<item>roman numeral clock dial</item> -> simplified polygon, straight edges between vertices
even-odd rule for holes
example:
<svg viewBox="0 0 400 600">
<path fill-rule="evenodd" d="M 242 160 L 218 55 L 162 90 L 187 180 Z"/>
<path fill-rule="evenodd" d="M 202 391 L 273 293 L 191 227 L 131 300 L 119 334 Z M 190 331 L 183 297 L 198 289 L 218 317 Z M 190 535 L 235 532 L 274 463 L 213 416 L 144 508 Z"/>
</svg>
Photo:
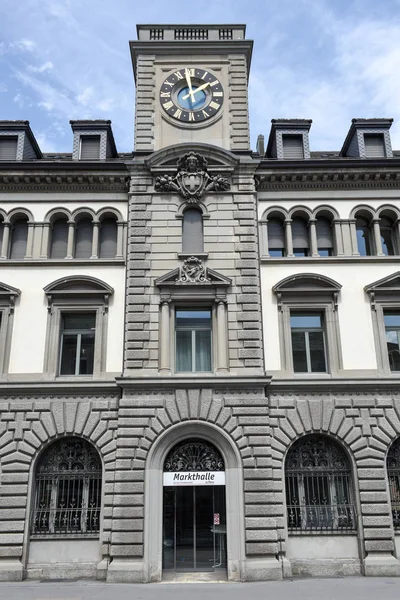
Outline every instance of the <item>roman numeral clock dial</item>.
<svg viewBox="0 0 400 600">
<path fill-rule="evenodd" d="M 164 110 L 169 116 L 178 121 L 188 123 L 202 123 L 208 120 L 215 115 L 220 110 L 223 103 L 224 95 L 222 84 L 213 74 L 206 70 L 202 69 L 186 67 L 178 70 L 168 76 L 161 85 L 160 94 L 160 103 Z"/>
</svg>

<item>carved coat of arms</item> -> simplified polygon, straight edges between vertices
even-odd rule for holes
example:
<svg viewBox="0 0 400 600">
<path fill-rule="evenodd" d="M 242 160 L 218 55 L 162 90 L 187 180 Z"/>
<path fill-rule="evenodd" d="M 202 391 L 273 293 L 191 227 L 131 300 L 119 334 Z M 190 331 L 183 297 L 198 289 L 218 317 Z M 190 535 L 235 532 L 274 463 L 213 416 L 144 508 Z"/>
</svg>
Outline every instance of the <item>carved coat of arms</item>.
<svg viewBox="0 0 400 600">
<path fill-rule="evenodd" d="M 156 177 L 155 186 L 156 191 L 166 192 L 175 191 L 179 193 L 188 203 L 195 203 L 199 201 L 206 191 L 224 191 L 230 189 L 230 184 L 228 180 L 220 175 L 212 176 L 207 172 L 207 160 L 199 154 L 194 152 L 190 152 L 179 159 L 177 163 L 177 173 L 173 176 L 167 174 Z"/>
</svg>

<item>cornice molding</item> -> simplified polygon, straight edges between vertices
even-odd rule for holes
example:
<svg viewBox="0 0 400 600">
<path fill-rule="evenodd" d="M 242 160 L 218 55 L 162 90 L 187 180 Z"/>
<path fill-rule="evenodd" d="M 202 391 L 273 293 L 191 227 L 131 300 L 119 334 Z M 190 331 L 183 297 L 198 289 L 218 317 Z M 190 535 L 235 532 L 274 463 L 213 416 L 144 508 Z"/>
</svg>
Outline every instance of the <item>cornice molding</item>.
<svg viewBox="0 0 400 600">
<path fill-rule="evenodd" d="M 376 393 L 378 397 L 384 392 L 393 392 L 400 393 L 400 378 L 396 376 L 392 378 L 377 378 L 373 377 L 369 378 L 364 377 L 359 379 L 355 378 L 303 379 L 298 378 L 294 379 L 279 379 L 273 378 L 269 387 L 269 393 L 272 394 L 282 392 L 287 392 L 294 396 L 310 392 L 322 392 L 326 394 L 330 392 L 334 394 L 338 392 L 349 394 L 357 397 L 365 392 Z"/>
<path fill-rule="evenodd" d="M 169 389 L 167 390 L 202 388 L 222 389 L 227 391 L 231 390 L 240 389 L 248 390 L 256 388 L 262 390 L 271 383 L 271 377 L 266 375 L 260 375 L 258 376 L 231 376 L 223 377 L 219 376 L 195 377 L 183 377 L 179 376 L 167 377 L 153 377 L 139 376 L 135 377 L 125 376 L 120 378 L 116 378 L 116 382 L 122 389 L 131 390 L 149 390 Z"/>
<path fill-rule="evenodd" d="M 22 396 L 22 398 L 35 396 L 39 399 L 64 396 L 79 397 L 86 397 L 103 395 L 120 397 L 120 390 L 115 381 L 116 380 L 106 381 L 92 381 L 28 381 L 24 382 L 0 381 L 0 399 L 4 400 L 10 397 Z"/>
<path fill-rule="evenodd" d="M 90 192 L 94 191 L 101 192 L 127 192 L 129 185 L 129 176 L 126 170 L 111 171 L 103 166 L 102 170 L 91 171 L 86 167 L 86 172 L 81 169 L 72 171 L 62 168 L 58 164 L 58 172 L 52 169 L 48 169 L 48 165 L 44 166 L 35 165 L 36 172 L 24 168 L 20 170 L 15 168 L 15 164 L 7 170 L 0 168 L 0 192 L 16 191 L 21 192 L 49 191 L 78 192 Z"/>
<path fill-rule="evenodd" d="M 313 169 L 306 165 L 300 170 L 298 166 L 286 164 L 284 168 L 263 173 L 259 171 L 256 175 L 257 191 L 268 190 L 333 189 L 363 189 L 386 188 L 391 189 L 400 187 L 400 166 L 383 167 L 379 168 L 375 166 L 358 165 L 358 168 L 346 169 L 346 165 L 342 163 Z"/>
</svg>

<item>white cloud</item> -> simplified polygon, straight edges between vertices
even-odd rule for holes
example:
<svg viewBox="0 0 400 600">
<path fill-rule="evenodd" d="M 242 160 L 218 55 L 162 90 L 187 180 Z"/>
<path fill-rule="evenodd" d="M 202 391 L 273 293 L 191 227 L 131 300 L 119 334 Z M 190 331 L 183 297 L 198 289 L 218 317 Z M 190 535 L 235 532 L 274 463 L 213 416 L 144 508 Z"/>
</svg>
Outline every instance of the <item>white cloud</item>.
<svg viewBox="0 0 400 600">
<path fill-rule="evenodd" d="M 8 47 L 12 50 L 23 52 L 28 52 L 32 53 L 36 48 L 36 43 L 32 40 L 26 38 L 18 40 L 9 43 Z"/>
<path fill-rule="evenodd" d="M 42 66 L 37 67 L 33 65 L 28 65 L 28 67 L 29 71 L 38 73 L 42 73 L 47 71 L 51 71 L 54 67 L 53 63 L 50 61 L 46 61 L 46 62 L 41 65 Z"/>
<path fill-rule="evenodd" d="M 93 96 L 93 88 L 91 87 L 87 87 L 79 94 L 78 94 L 76 98 L 78 103 L 84 106 L 88 105 Z"/>
</svg>

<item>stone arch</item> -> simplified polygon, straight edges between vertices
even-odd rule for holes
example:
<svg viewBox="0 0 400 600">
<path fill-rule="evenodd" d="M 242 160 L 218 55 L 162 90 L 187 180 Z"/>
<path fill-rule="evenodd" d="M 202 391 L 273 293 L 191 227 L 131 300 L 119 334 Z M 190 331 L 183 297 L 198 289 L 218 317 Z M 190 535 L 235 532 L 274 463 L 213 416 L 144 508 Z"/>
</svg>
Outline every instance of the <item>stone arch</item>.
<svg viewBox="0 0 400 600">
<path fill-rule="evenodd" d="M 162 477 L 165 458 L 170 450 L 181 441 L 187 438 L 203 439 L 211 443 L 220 451 L 225 463 L 226 483 L 227 548 L 228 562 L 228 579 L 234 581 L 240 581 L 242 577 L 242 571 L 245 558 L 243 488 L 242 460 L 236 444 L 224 430 L 214 424 L 201 421 L 193 420 L 173 425 L 164 431 L 152 445 L 147 456 L 145 474 L 145 510 L 144 571 L 147 575 L 147 581 L 160 581 L 162 573 L 161 553 L 162 541 L 162 506 L 163 492 Z"/>
</svg>

